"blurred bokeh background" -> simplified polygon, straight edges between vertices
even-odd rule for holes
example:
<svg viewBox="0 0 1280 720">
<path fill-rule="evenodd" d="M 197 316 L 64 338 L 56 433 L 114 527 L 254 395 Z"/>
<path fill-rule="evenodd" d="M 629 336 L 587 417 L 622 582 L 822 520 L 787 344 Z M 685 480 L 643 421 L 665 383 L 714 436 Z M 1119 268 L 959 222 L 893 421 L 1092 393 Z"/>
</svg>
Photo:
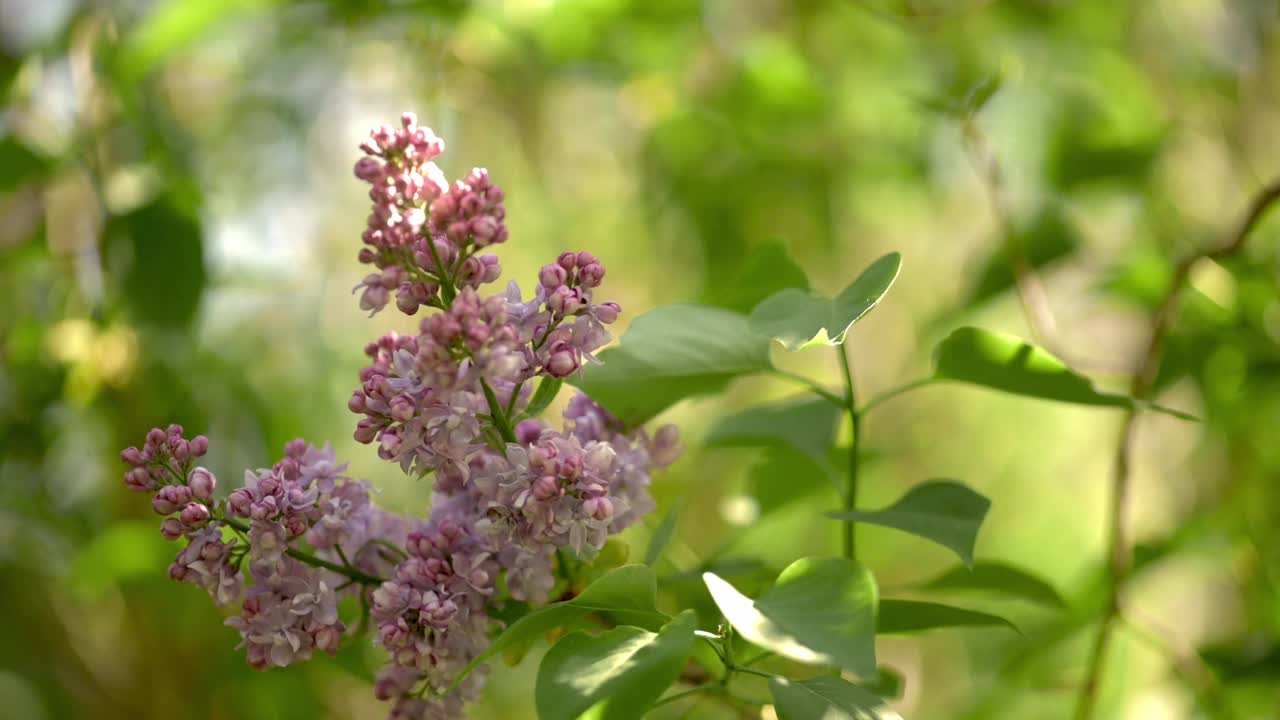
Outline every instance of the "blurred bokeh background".
<svg viewBox="0 0 1280 720">
<path fill-rule="evenodd" d="M 1030 336 L 1013 290 L 1003 236 L 1017 232 L 1039 271 L 1056 323 L 1051 346 L 1106 387 L 1122 388 L 1144 340 L 1147 317 L 1178 258 L 1223 236 L 1261 184 L 1280 173 L 1280 18 L 1274 0 L 1017 0 L 433 0 L 400 2 L 225 0 L 0 0 L 0 639 L 0 718 L 377 718 L 383 713 L 365 683 L 378 654 L 361 646 L 290 669 L 253 674 L 202 591 L 166 579 L 171 554 L 145 501 L 124 491 L 117 451 L 169 420 L 211 437 L 210 466 L 227 482 L 274 460 L 290 437 L 332 442 L 392 508 L 422 514 L 429 491 L 350 439 L 355 419 L 346 409 L 367 340 L 414 323 L 389 312 L 369 320 L 350 293 L 363 273 L 355 258 L 368 201 L 350 169 L 367 128 L 413 109 L 449 143 L 442 165 L 451 178 L 485 165 L 507 192 L 511 241 L 500 248 L 505 274 L 530 286 L 537 268 L 563 249 L 590 249 L 610 267 L 605 289 L 630 319 L 659 304 L 694 300 L 742 308 L 741 268 L 786 248 L 820 290 L 836 291 L 880 253 L 902 251 L 905 270 L 889 297 L 849 338 L 864 397 L 925 373 L 932 343 L 961 322 Z M 1201 415 L 1201 425 L 1153 416 L 1140 420 L 1131 516 L 1140 564 L 1127 592 L 1133 613 L 1181 653 L 1199 652 L 1233 718 L 1280 718 L 1280 440 L 1280 222 L 1272 219 L 1231 263 L 1197 265 L 1159 385 L 1160 401 Z M 865 445 L 874 450 L 862 502 L 876 507 L 925 477 L 958 477 L 995 501 L 977 553 L 1042 573 L 1069 601 L 1063 612 L 975 597 L 968 606 L 1005 612 L 1025 631 L 961 630 L 881 641 L 882 658 L 907 678 L 898 709 L 911 719 L 1067 718 L 1082 674 L 1091 618 L 1101 606 L 1106 491 L 1120 413 L 1034 402 L 956 386 L 903 395 L 869 417 Z M 708 423 L 729 411 L 796 391 L 761 378 L 666 413 L 685 432 L 689 453 L 656 483 L 660 515 L 678 506 L 677 538 L 658 568 L 685 601 L 704 605 L 694 571 L 708 561 L 747 589 L 801 554 L 837 551 L 837 525 L 812 521 L 837 498 L 796 464 L 748 450 L 699 448 Z M 1168 653 L 1122 629 L 1102 692 L 1101 717 L 1152 720 L 1203 716 Z M 945 552 L 889 530 L 864 529 L 859 544 L 887 594 L 952 565 Z M 531 718 L 533 661 L 496 671 L 474 718 Z M 834 355 L 813 349 L 778 361 L 836 386 Z M 978 170 L 987 152 L 1003 171 L 997 188 Z M 649 530 L 624 536 L 641 557 Z M 688 716 L 727 717 L 709 701 Z"/>
</svg>

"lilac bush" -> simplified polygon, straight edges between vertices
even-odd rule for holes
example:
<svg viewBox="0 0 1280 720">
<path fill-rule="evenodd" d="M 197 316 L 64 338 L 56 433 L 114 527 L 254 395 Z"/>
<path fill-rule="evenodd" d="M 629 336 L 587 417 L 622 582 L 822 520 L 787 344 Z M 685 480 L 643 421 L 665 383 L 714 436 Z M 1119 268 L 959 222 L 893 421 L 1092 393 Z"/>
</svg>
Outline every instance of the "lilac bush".
<svg viewBox="0 0 1280 720">
<path fill-rule="evenodd" d="M 204 588 L 219 607 L 239 604 L 239 612 L 225 622 L 239 633 L 248 662 L 255 670 L 291 665 L 319 651 L 332 654 L 366 624 L 389 658 L 373 689 L 378 698 L 393 701 L 391 718 L 457 718 L 482 687 L 484 672 L 467 672 L 500 627 L 492 611 L 510 601 L 544 604 L 557 583 L 560 554 L 585 562 L 594 557 L 609 537 L 638 522 L 655 505 L 648 492 L 651 471 L 671 464 L 682 451 L 676 428 L 631 432 L 583 393 L 573 397 L 559 427 L 540 417 L 566 379 L 588 371 L 621 307 L 594 298 L 607 272 L 590 252 L 565 252 L 540 270 L 532 297 L 526 299 L 514 280 L 501 293 L 481 294 L 502 273 L 497 256 L 483 251 L 508 239 L 502 191 L 480 167 L 450 185 L 434 162 L 445 142 L 407 113 L 399 126 L 373 129 L 353 170 L 370 188 L 372 207 L 358 260 L 375 268 L 357 287 L 360 307 L 374 315 L 390 304 L 409 316 L 429 307 L 416 336 L 387 334 L 364 348 L 370 361 L 348 405 L 360 417 L 353 436 L 413 477 L 431 476 L 433 495 L 427 518 L 418 521 L 387 512 L 371 502 L 372 485 L 346 476 L 332 449 L 294 439 L 272 467 L 246 471 L 243 484 L 221 495 L 214 472 L 195 463 L 209 451 L 205 436 L 187 437 L 179 424 L 149 431 L 142 446 L 123 450 L 128 489 L 150 494 L 166 541 L 186 540 L 169 569 L 171 579 Z M 368 615 L 352 628 L 339 617 L 338 602 L 355 597 Z"/>
</svg>

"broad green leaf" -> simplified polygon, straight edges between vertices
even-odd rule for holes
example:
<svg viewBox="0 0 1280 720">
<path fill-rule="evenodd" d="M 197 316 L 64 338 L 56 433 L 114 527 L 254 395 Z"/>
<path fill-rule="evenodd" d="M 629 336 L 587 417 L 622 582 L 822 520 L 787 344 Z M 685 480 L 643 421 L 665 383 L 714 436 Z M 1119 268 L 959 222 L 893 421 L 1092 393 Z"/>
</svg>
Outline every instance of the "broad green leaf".
<svg viewBox="0 0 1280 720">
<path fill-rule="evenodd" d="M 627 564 L 631 554 L 630 545 L 616 536 L 608 539 L 597 554 L 589 563 L 585 563 L 575 574 L 576 584 L 590 584 L 601 578 L 608 573 Z"/>
<path fill-rule="evenodd" d="M 619 621 L 647 628 L 656 628 L 669 618 L 656 609 L 656 579 L 651 569 L 645 566 L 632 564 L 610 571 L 573 599 L 544 607 L 524 615 L 496 637 L 491 645 L 464 668 L 449 687 L 454 688 L 478 666 L 511 646 L 530 644 L 549 631 L 570 623 L 592 612 L 602 612 Z"/>
<path fill-rule="evenodd" d="M 747 641 L 799 662 L 839 667 L 864 677 L 876 675 L 875 640 L 877 589 L 870 571 L 853 561 L 839 558 L 806 558 L 797 561 L 783 571 L 772 588 L 754 602 L 713 573 L 705 573 L 703 578 L 715 602 L 728 621 Z"/>
<path fill-rule="evenodd" d="M 745 316 L 728 310 L 696 305 L 671 305 L 658 308 L 638 318 L 623 336 L 619 347 L 606 350 L 598 356 L 604 365 L 588 367 L 581 377 L 570 380 L 629 427 L 642 423 L 678 401 L 693 395 L 719 391 L 736 377 L 770 370 L 768 339 L 752 333 Z"/>
<path fill-rule="evenodd" d="M 782 290 L 761 302 L 750 313 L 750 327 L 758 334 L 778 340 L 791 352 L 819 344 L 838 345 L 842 343 L 849 328 L 878 304 L 895 280 L 900 269 L 901 259 L 899 253 L 890 253 L 875 261 L 833 300 L 808 291 L 792 288 Z"/>
<path fill-rule="evenodd" d="M 894 504 L 882 510 L 872 511 L 830 512 L 827 516 L 841 520 L 851 520 L 894 528 L 931 540 L 952 550 L 968 565 L 972 565 L 974 548 L 978 531 L 990 506 L 990 500 L 958 482 L 946 480 L 932 480 L 913 487 Z"/>
<path fill-rule="evenodd" d="M 1060 360 L 1045 350 L 1030 344 L 1014 336 L 966 327 L 956 330 L 939 344 L 935 352 L 934 380 L 964 382 L 1023 396 L 1084 405 L 1128 408 L 1142 407 L 1189 420 L 1196 419 L 1185 413 L 1134 399 L 1125 395 L 1098 392 L 1087 378 L 1072 371 Z"/>
<path fill-rule="evenodd" d="M 645 552 L 644 564 L 651 567 L 659 558 L 674 535 L 679 520 L 680 508 L 678 504 L 672 506 L 663 518 L 657 529 L 653 533 Z"/>
<path fill-rule="evenodd" d="M 521 414 L 521 418 L 534 418 L 540 416 L 555 399 L 563 383 L 562 379 L 543 376 L 540 381 L 527 407 Z"/>
<path fill-rule="evenodd" d="M 800 399 L 773 405 L 756 407 L 722 419 L 711 428 L 704 441 L 707 446 L 782 446 L 795 449 L 817 462 L 825 464 L 827 455 L 834 441 L 837 421 L 842 410 L 824 399 L 805 396 Z"/>
<path fill-rule="evenodd" d="M 756 500 L 762 516 L 795 501 L 811 497 L 822 491 L 829 491 L 833 489 L 830 463 L 821 464 L 795 450 L 787 448 L 774 448 L 767 451 L 763 459 L 749 470 L 748 485 L 750 493 Z"/>
<path fill-rule="evenodd" d="M 539 720 L 572 720 L 593 709 L 591 717 L 597 720 L 629 720 L 641 718 L 656 699 L 678 678 L 691 652 L 696 628 L 696 614 L 687 610 L 656 633 L 629 626 L 618 627 L 594 637 L 578 632 L 567 635 L 548 651 L 539 668 L 536 684 L 535 703 Z"/>
<path fill-rule="evenodd" d="M 747 314 L 760 302 L 776 292 L 789 288 L 809 289 L 809 283 L 804 271 L 793 261 L 782 242 L 772 241 L 752 248 L 730 280 L 717 290 L 706 296 L 706 303 Z"/>
<path fill-rule="evenodd" d="M 882 634 L 906 634 L 944 627 L 1004 626 L 1019 632 L 1018 628 L 1006 619 L 995 615 L 932 602 L 894 599 L 885 599 L 880 601 L 877 631 Z"/>
<path fill-rule="evenodd" d="M 1048 582 L 1024 570 L 1004 563 L 989 561 L 980 561 L 969 567 L 956 567 L 925 583 L 921 587 L 928 590 L 970 590 L 996 593 L 1058 608 L 1065 608 L 1066 604 L 1059 592 Z"/>
<path fill-rule="evenodd" d="M 887 707 L 882 699 L 869 691 L 840 678 L 828 676 L 821 676 L 802 681 L 776 677 L 770 678 L 769 687 L 774 699 L 774 707 L 779 720 L 902 720 L 900 715 Z"/>
<path fill-rule="evenodd" d="M 108 247 L 125 250 L 119 254 L 130 259 L 127 268 L 122 274 L 121 291 L 134 318 L 155 325 L 178 327 L 189 325 L 197 311 L 207 278 L 201 226 L 195 215 L 184 208 L 176 197 L 162 196 L 152 202 L 124 215 L 112 216 L 103 231 Z"/>
</svg>

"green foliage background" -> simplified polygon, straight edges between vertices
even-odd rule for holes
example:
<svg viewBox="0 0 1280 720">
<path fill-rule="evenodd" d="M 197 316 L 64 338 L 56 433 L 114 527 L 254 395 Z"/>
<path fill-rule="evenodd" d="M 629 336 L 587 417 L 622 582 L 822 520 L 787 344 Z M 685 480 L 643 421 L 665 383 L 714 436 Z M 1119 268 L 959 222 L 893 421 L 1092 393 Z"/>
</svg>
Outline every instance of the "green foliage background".
<svg viewBox="0 0 1280 720">
<path fill-rule="evenodd" d="M 1227 234 L 1259 186 L 1280 173 L 1280 14 L 1270 0 L 1088 2 L 944 0 L 448 0 L 389 3 L 210 0 L 5 3 L 0 20 L 0 660 L 0 718 L 380 718 L 366 681 L 378 653 L 358 647 L 287 670 L 252 674 L 204 593 L 166 579 L 171 553 L 145 503 L 124 491 L 116 451 L 170 418 L 211 436 L 210 465 L 227 484 L 245 467 L 267 465 L 292 436 L 332 442 L 390 506 L 421 514 L 429 492 L 349 438 L 355 421 L 345 408 L 367 340 L 413 323 L 389 313 L 368 321 L 350 295 L 367 199 L 349 171 L 365 129 L 411 108 L 449 142 L 443 165 L 452 177 L 483 164 L 507 192 L 512 241 L 500 249 L 506 276 L 531 287 L 537 267 L 563 248 L 590 249 L 610 267 L 606 289 L 631 319 L 656 305 L 695 300 L 745 311 L 768 290 L 795 284 L 786 251 L 828 297 L 884 252 L 901 251 L 904 268 L 890 296 L 848 336 L 864 398 L 929 372 L 929 350 L 956 325 L 973 324 L 1030 337 L 1003 248 L 1012 231 L 1040 272 L 1056 322 L 1052 348 L 1106 390 L 1123 390 L 1145 340 L 1147 319 L 1179 259 Z M 1158 379 L 1158 401 L 1204 418 L 1199 425 L 1149 413 L 1139 420 L 1131 517 L 1138 569 L 1126 592 L 1132 614 L 1182 655 L 1199 652 L 1214 691 L 1239 718 L 1280 717 L 1280 494 L 1273 490 L 1280 467 L 1280 221 L 1271 219 L 1230 262 L 1197 264 Z M 1025 634 L 989 627 L 881 640 L 879 657 L 906 677 L 898 710 L 909 719 L 1068 717 L 1103 594 L 1105 508 L 1120 411 L 1044 403 L 952 386 L 923 389 L 879 408 L 866 427 L 862 504 L 883 508 L 923 477 L 958 477 L 993 500 L 976 555 L 1037 571 L 1067 599 L 1065 611 L 981 598 L 970 604 L 1010 616 Z M 714 419 L 796 390 L 767 377 L 736 382 L 724 396 L 686 401 L 663 416 L 683 427 L 690 452 L 655 484 L 661 510 L 625 537 L 637 561 L 667 509 L 680 509 L 671 546 L 656 568 L 685 606 L 711 607 L 696 573 L 705 562 L 752 594 L 796 556 L 838 552 L 838 523 L 816 520 L 839 501 L 812 457 L 701 445 Z M 1122 629 L 1102 688 L 1100 718 L 1199 718 L 1186 669 L 1137 634 Z M 948 551 L 878 527 L 859 529 L 860 558 L 875 569 L 882 588 L 907 589 L 954 565 Z M 532 718 L 533 661 L 498 669 L 473 717 Z M 835 379 L 832 353 L 813 349 L 774 360 L 788 369 Z M 981 151 L 991 152 L 1003 174 L 998 188 L 981 171 Z M 690 716 L 729 716 L 705 701 Z M 672 704 L 654 715 L 677 718 L 689 706 Z"/>
</svg>

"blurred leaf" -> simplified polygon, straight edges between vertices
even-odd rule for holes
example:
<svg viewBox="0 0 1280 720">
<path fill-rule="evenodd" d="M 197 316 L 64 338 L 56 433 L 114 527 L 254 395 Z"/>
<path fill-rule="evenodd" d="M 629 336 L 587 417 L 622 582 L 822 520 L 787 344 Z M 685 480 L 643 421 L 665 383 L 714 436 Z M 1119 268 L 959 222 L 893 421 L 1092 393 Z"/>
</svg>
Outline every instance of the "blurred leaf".
<svg viewBox="0 0 1280 720">
<path fill-rule="evenodd" d="M 545 376 L 540 379 L 537 387 L 526 408 L 521 414 L 521 418 L 535 418 L 541 415 L 554 400 L 559 392 L 563 382 L 560 378 Z"/>
<path fill-rule="evenodd" d="M 112 525 L 85 545 L 73 561 L 70 575 L 72 588 L 90 597 L 139 577 L 159 577 L 172 559 L 175 552 L 172 545 L 162 539 L 155 522 L 135 521 Z"/>
<path fill-rule="evenodd" d="M 1023 396 L 1084 405 L 1129 408 L 1137 405 L 1185 419 L 1196 419 L 1185 413 L 1148 403 L 1140 403 L 1125 395 L 1098 392 L 1087 378 L 1072 371 L 1061 361 L 1046 351 L 1014 336 L 967 327 L 956 330 L 939 344 L 935 352 L 936 368 L 932 379 L 964 382 Z"/>
<path fill-rule="evenodd" d="M 805 272 L 793 261 L 782 242 L 772 241 L 752 248 L 731 281 L 706 295 L 706 303 L 748 314 L 758 303 L 778 291 L 789 288 L 808 289 L 809 285 Z"/>
<path fill-rule="evenodd" d="M 645 553 L 644 564 L 651 567 L 661 556 L 673 537 L 679 521 L 680 509 L 679 505 L 673 505 L 663 518 L 657 529 L 653 533 Z"/>
<path fill-rule="evenodd" d="M 1083 138 L 1075 130 L 1069 130 L 1052 146 L 1047 162 L 1049 176 L 1055 187 L 1068 191 L 1099 182 L 1114 182 L 1127 185 L 1143 184 L 1154 168 L 1164 145 L 1162 137 L 1141 141 L 1122 141 L 1100 142 Z"/>
<path fill-rule="evenodd" d="M 630 557 L 630 544 L 617 537 L 610 537 L 590 563 L 583 566 L 575 576 L 578 584 L 589 584 L 601 578 L 609 572 L 626 564 Z"/>
<path fill-rule="evenodd" d="M 868 570 L 854 561 L 838 558 L 804 558 L 793 563 L 780 574 L 774 587 L 753 602 L 715 574 L 705 573 L 703 578 L 714 600 L 727 620 L 747 641 L 799 662 L 839 667 L 864 677 L 874 676 L 876 671 L 874 638 L 877 596 L 876 582 Z"/>
<path fill-rule="evenodd" d="M 995 615 L 932 602 L 894 599 L 885 599 L 880 601 L 877 631 L 882 634 L 905 634 L 946 627 L 995 626 L 1004 626 L 1020 633 L 1016 626 L 1008 620 Z"/>
<path fill-rule="evenodd" d="M 181 208 L 175 197 L 165 195 L 127 214 L 113 217 L 106 224 L 105 235 L 108 246 L 126 247 L 131 261 L 123 276 L 121 290 L 133 317 L 138 321 L 169 327 L 182 327 L 190 324 L 198 308 L 203 290 L 207 280 L 201 226 L 195 217 Z"/>
<path fill-rule="evenodd" d="M 146 16 L 125 37 L 121 47 L 118 67 L 126 81 L 135 81 L 159 65 L 174 52 L 190 48 L 216 25 L 238 14 L 267 9 L 281 0 L 169 0 L 154 5 Z"/>
<path fill-rule="evenodd" d="M 1018 230 L 1018 241 L 1024 249 L 1028 260 L 1033 268 L 1040 269 L 1061 258 L 1068 256 L 1076 251 L 1080 244 L 1079 234 L 1058 206 L 1051 205 L 1038 214 L 1029 226 Z M 977 274 L 977 280 L 963 305 L 968 306 L 975 305 L 1011 289 L 1015 286 L 1015 279 L 1007 249 L 1007 244 L 1002 242 Z"/>
<path fill-rule="evenodd" d="M 769 687 L 774 699 L 774 705 L 778 720 L 901 720 L 901 716 L 886 706 L 881 698 L 863 688 L 837 677 L 821 676 L 802 681 L 776 677 L 769 679 Z"/>
<path fill-rule="evenodd" d="M 509 646 L 533 642 L 551 630 L 562 626 L 593 612 L 606 612 L 622 621 L 654 629 L 669 618 L 656 609 L 656 580 L 651 569 L 642 565 L 627 565 L 609 572 L 588 587 L 575 598 L 535 610 L 517 620 L 496 637 L 491 645 L 467 665 L 452 682 L 450 689 L 454 688 L 477 667 Z"/>
<path fill-rule="evenodd" d="M 833 488 L 830 463 L 820 464 L 798 451 L 786 448 L 775 448 L 766 452 L 762 460 L 751 468 L 748 475 L 749 492 L 756 500 L 762 516 L 796 500 L 804 499 L 824 488 Z"/>
<path fill-rule="evenodd" d="M 881 664 L 877 669 L 877 677 L 872 681 L 860 683 L 859 687 L 885 698 L 901 698 L 905 685 L 905 679 L 902 673 L 894 668 Z"/>
<path fill-rule="evenodd" d="M 745 316 L 723 309 L 692 305 L 671 305 L 658 308 L 637 318 L 622 338 L 620 347 L 609 349 L 599 355 L 604 365 L 588 367 L 582 377 L 570 380 L 630 428 L 643 423 L 671 405 L 689 396 L 720 391 L 735 377 L 771 370 L 768 340 L 752 333 Z"/>
<path fill-rule="evenodd" d="M 1046 581 L 1026 571 L 1008 564 L 991 561 L 981 561 L 966 567 L 956 567 L 923 584 L 922 588 L 930 590 L 971 590 L 997 593 L 1057 608 L 1065 608 L 1066 604 L 1059 592 Z"/>
<path fill-rule="evenodd" d="M 964 104 L 968 112 L 972 114 L 980 111 L 991 100 L 1001 87 L 1003 79 L 998 73 L 983 78 L 974 86 L 966 96 Z"/>
<path fill-rule="evenodd" d="M 946 480 L 932 480 L 913 487 L 894 504 L 880 511 L 861 511 L 829 512 L 826 516 L 841 520 L 851 520 L 894 528 L 931 540 L 952 550 L 968 565 L 973 565 L 973 555 L 977 534 L 990 506 L 990 500 L 958 482 Z"/>
<path fill-rule="evenodd" d="M 875 261 L 834 299 L 828 299 L 814 293 L 796 289 L 785 289 L 764 300 L 752 310 L 749 317 L 750 327 L 755 333 L 778 340 L 789 350 L 794 351 L 820 344 L 839 345 L 852 325 L 877 305 L 896 279 L 901 265 L 901 256 L 897 253 L 890 253 Z"/>
<path fill-rule="evenodd" d="M 0 193 L 12 192 L 28 182 L 42 179 L 52 170 L 54 163 L 52 159 L 31 149 L 13 136 L 9 135 L 0 140 Z"/>
<path fill-rule="evenodd" d="M 834 441 L 837 420 L 842 412 L 840 408 L 822 398 L 803 397 L 777 404 L 757 407 L 720 419 L 709 431 L 703 443 L 710 447 L 779 446 L 793 449 L 820 463 L 826 463 L 827 454 Z"/>
<path fill-rule="evenodd" d="M 594 637 L 578 632 L 566 636 L 548 651 L 539 668 L 535 694 L 537 713 L 540 720 L 573 720 L 594 708 L 591 717 L 601 720 L 626 720 L 642 717 L 652 704 L 679 676 L 692 649 L 696 617 L 692 611 L 686 611 L 655 633 L 628 626 L 619 627 Z"/>
</svg>

